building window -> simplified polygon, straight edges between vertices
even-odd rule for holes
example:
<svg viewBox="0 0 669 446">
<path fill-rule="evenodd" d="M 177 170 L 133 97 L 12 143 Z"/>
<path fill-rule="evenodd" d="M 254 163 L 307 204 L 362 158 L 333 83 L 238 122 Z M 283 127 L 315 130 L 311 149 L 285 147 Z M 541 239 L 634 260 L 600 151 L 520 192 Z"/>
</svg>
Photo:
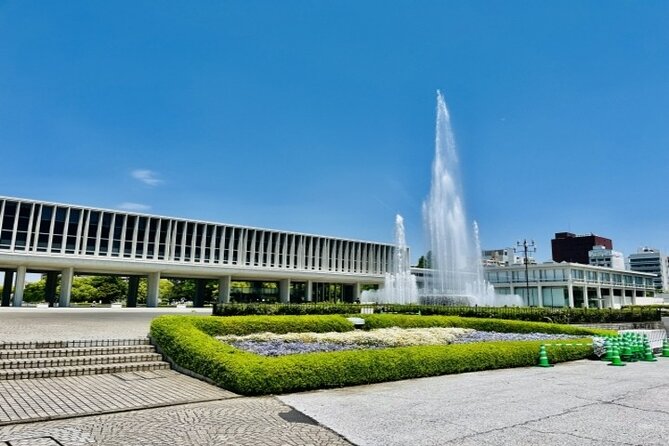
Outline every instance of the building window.
<svg viewBox="0 0 669 446">
<path fill-rule="evenodd" d="M 568 294 L 566 287 L 542 287 L 542 301 L 544 307 L 566 307 L 569 305 Z"/>
</svg>

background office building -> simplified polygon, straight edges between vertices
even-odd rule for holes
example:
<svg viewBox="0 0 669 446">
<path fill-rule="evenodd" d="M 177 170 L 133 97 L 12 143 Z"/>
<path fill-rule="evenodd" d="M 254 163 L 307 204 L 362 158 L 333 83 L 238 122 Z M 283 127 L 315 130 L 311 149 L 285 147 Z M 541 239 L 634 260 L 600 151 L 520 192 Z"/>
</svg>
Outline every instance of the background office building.
<svg viewBox="0 0 669 446">
<path fill-rule="evenodd" d="M 667 273 L 668 269 L 667 263 L 668 261 L 667 257 L 662 255 L 659 249 L 644 247 L 638 249 L 637 253 L 629 255 L 629 266 L 631 270 L 655 274 L 654 285 L 657 290 L 669 290 Z"/>
<path fill-rule="evenodd" d="M 588 253 L 596 246 L 602 246 L 606 249 L 613 249 L 613 245 L 610 239 L 592 234 L 578 235 L 568 232 L 555 233 L 555 238 L 551 240 L 552 254 L 552 260 L 556 262 L 567 262 L 574 263 L 589 264 L 589 260 Z"/>
<path fill-rule="evenodd" d="M 526 277 L 525 265 L 516 265 L 505 267 L 485 267 L 485 278 L 493 285 L 497 294 L 516 294 L 522 297 L 524 305 L 540 307 L 579 307 L 602 308 L 619 308 L 623 305 L 661 303 L 662 299 L 653 300 L 654 288 L 653 275 L 640 272 L 625 271 L 573 263 L 548 263 L 528 265 Z"/>
<path fill-rule="evenodd" d="M 481 250 L 483 266 L 506 266 L 518 263 L 522 263 L 522 257 L 518 256 L 512 247 L 488 250 Z M 535 263 L 534 259 L 530 257 L 527 258 L 530 263 Z"/>
<path fill-rule="evenodd" d="M 115 275 L 130 277 L 131 282 L 143 276 L 148 280 L 147 306 L 156 306 L 159 299 L 159 281 L 161 277 L 197 279 L 201 283 L 207 280 L 218 280 L 219 302 L 229 302 L 231 281 L 272 281 L 277 282 L 281 301 L 288 302 L 299 292 L 306 301 L 332 299 L 351 301 L 358 298 L 363 285 L 377 286 L 383 284 L 385 273 L 392 271 L 394 245 L 324 236 L 125 212 L 5 197 L 0 197 L 0 268 L 5 274 L 2 305 L 21 305 L 27 272 L 44 273 L 47 278 L 47 290 L 56 291 L 55 282 L 60 279 L 59 305 L 69 306 L 73 275 L 78 274 Z M 137 286 L 128 286 L 136 292 Z"/>
<path fill-rule="evenodd" d="M 623 253 L 610 249 L 605 248 L 604 246 L 598 245 L 588 252 L 589 264 L 595 266 L 599 266 L 621 270 L 625 270 L 625 261 Z"/>
</svg>

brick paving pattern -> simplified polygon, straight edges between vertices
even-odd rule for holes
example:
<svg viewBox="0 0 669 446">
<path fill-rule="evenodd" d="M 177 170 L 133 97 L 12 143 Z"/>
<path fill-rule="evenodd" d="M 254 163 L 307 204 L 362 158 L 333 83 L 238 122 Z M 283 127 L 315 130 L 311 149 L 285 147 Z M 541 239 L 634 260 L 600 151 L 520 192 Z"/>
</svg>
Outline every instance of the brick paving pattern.
<svg viewBox="0 0 669 446">
<path fill-rule="evenodd" d="M 119 446 L 186 445 L 201 446 L 224 445 L 255 446 L 294 445 L 335 446 L 352 444 L 335 433 L 320 426 L 315 422 L 272 397 L 257 398 L 240 398 L 131 412 L 45 422 L 0 426 L 0 445 L 14 446 L 33 445 L 53 446 L 57 445 L 68 446 L 92 445 Z"/>
<path fill-rule="evenodd" d="M 212 400 L 235 397 L 235 394 L 169 370 L 149 371 L 99 375 L 90 375 L 56 378 L 0 381 L 0 425 L 22 421 L 50 419 L 112 412 L 143 408 Z"/>
</svg>

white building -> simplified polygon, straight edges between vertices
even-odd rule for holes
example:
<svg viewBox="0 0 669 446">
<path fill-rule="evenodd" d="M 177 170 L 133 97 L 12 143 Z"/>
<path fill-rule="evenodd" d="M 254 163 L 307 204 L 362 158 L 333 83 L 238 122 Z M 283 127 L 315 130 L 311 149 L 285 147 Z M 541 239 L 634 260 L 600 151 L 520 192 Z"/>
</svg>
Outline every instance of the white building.
<svg viewBox="0 0 669 446">
<path fill-rule="evenodd" d="M 637 253 L 629 255 L 629 266 L 631 270 L 636 271 L 651 273 L 656 275 L 654 282 L 655 288 L 659 290 L 669 290 L 668 266 L 667 265 L 668 259 L 657 249 L 648 247 L 638 248 Z"/>
<path fill-rule="evenodd" d="M 504 266 L 516 263 L 517 258 L 519 261 L 520 257 L 516 256 L 513 248 L 500 248 L 502 249 L 482 250 L 481 254 L 482 262 L 484 266 Z"/>
<path fill-rule="evenodd" d="M 625 270 L 625 261 L 623 253 L 612 249 L 608 249 L 601 245 L 596 245 L 588 253 L 589 263 L 590 265 L 616 269 L 621 270 Z"/>
<path fill-rule="evenodd" d="M 558 263 L 549 262 L 541 264 L 528 265 L 526 274 L 525 265 L 516 265 L 505 267 L 485 267 L 485 278 L 493 285 L 497 294 L 516 294 L 522 297 L 525 305 L 540 307 L 572 307 L 619 308 L 623 305 L 640 304 L 647 304 L 655 289 L 652 274 L 614 269 L 566 262 Z"/>
<path fill-rule="evenodd" d="M 382 285 L 385 273 L 392 271 L 394 245 L 324 236 L 175 218 L 6 197 L 0 197 L 0 270 L 5 271 L 2 306 L 21 306 L 27 272 L 44 273 L 53 290 L 60 274 L 59 306 L 69 305 L 73 275 L 78 274 L 122 275 L 138 281 L 141 275 L 148 279 L 147 306 L 156 306 L 159 300 L 159 279 L 163 277 L 219 281 L 219 302 L 229 302 L 231 281 L 277 281 L 281 302 L 290 302 L 294 290 L 303 293 L 307 301 L 324 300 L 329 289 L 336 288 L 339 294 L 333 298 L 351 302 L 359 297 L 361 284 Z"/>
</svg>

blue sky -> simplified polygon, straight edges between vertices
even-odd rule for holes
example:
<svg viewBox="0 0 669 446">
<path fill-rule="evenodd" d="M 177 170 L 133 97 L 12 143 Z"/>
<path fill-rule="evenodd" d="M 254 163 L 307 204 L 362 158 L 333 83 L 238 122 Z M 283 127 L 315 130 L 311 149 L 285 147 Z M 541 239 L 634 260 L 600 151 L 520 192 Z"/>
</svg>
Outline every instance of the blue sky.
<svg viewBox="0 0 669 446">
<path fill-rule="evenodd" d="M 394 213 L 403 214 L 414 258 L 424 251 L 421 205 L 428 193 L 434 134 L 435 90 L 442 89 L 448 102 L 459 149 L 469 219 L 479 221 L 484 248 L 508 246 L 525 237 L 537 240 L 539 260 L 548 260 L 553 232 L 595 233 L 612 238 L 615 246 L 627 255 L 643 244 L 669 249 L 669 211 L 666 204 L 669 154 L 669 2 L 397 1 L 32 2 L 0 0 L 0 194 L 112 208 L 133 207 L 150 213 L 380 241 L 392 242 Z"/>
</svg>

